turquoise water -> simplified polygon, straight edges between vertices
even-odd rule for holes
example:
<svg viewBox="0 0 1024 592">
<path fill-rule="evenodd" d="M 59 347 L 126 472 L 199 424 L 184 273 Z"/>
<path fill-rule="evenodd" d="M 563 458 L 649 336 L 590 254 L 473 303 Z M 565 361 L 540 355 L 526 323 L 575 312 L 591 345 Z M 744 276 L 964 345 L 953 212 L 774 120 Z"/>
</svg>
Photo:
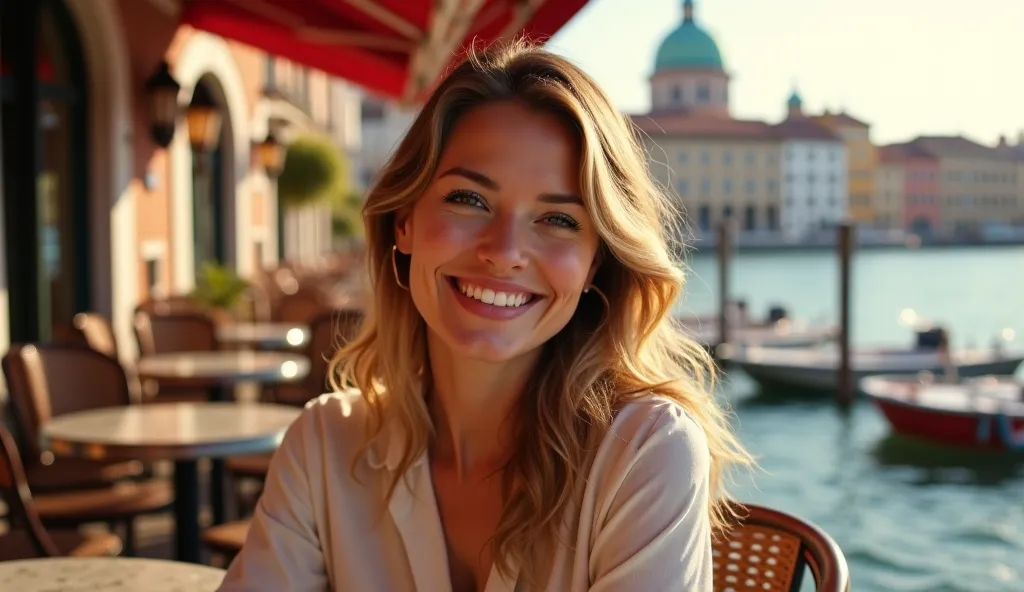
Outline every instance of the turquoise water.
<svg viewBox="0 0 1024 592">
<path fill-rule="evenodd" d="M 732 401 L 741 440 L 759 458 L 760 468 L 751 478 L 740 475 L 735 489 L 741 499 L 770 505 L 811 519 L 833 535 L 849 559 L 855 591 L 975 592 L 1024 590 L 1024 458 L 968 453 L 905 441 L 890 435 L 883 417 L 867 402 L 859 402 L 847 417 L 828 402 L 766 397 L 740 373 L 726 377 L 722 393 Z M 954 344 L 986 345 L 1004 328 L 1014 328 L 1017 336 L 1010 346 L 1024 348 L 1024 247 L 995 249 L 874 250 L 857 253 L 853 268 L 852 338 L 858 343 L 910 344 L 912 336 L 897 320 L 906 307 L 949 325 Z M 741 254 L 735 259 L 732 277 L 733 295 L 747 300 L 753 314 L 762 315 L 770 304 L 781 303 L 795 316 L 816 320 L 835 320 L 838 307 L 837 263 L 833 252 Z M 714 308 L 717 279 L 713 255 L 696 255 L 691 258 L 692 275 L 682 309 L 695 313 L 710 312 Z"/>
</svg>

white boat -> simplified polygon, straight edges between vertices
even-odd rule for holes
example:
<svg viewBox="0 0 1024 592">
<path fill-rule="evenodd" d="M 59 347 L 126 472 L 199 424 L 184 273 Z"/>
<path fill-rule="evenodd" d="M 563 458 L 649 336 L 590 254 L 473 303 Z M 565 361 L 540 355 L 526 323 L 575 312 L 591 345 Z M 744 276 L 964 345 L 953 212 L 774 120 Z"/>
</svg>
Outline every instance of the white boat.
<svg viewBox="0 0 1024 592">
<path fill-rule="evenodd" d="M 934 332 L 919 333 L 918 345 L 914 348 L 894 349 L 855 348 L 851 353 L 851 368 L 855 384 L 859 384 L 864 377 L 879 374 L 903 375 L 931 372 L 935 374 L 945 374 L 952 370 L 961 378 L 995 375 L 1013 375 L 1024 360 L 1022 352 L 1006 352 L 1000 349 L 954 349 L 945 354 L 932 343 Z M 719 354 L 734 368 L 740 368 L 769 391 L 792 390 L 835 391 L 838 381 L 839 349 L 835 343 L 827 346 L 811 348 L 745 347 L 730 348 Z"/>
<path fill-rule="evenodd" d="M 800 319 L 791 319 L 782 307 L 772 307 L 764 321 L 751 320 L 746 314 L 745 304 L 741 301 L 730 308 L 729 342 L 736 345 L 786 348 L 814 346 L 834 340 L 838 333 L 838 327 L 834 325 L 815 325 Z M 676 320 L 684 331 L 699 343 L 710 349 L 720 344 L 718 319 L 718 315 L 692 315 L 690 316 L 677 316 Z"/>
</svg>

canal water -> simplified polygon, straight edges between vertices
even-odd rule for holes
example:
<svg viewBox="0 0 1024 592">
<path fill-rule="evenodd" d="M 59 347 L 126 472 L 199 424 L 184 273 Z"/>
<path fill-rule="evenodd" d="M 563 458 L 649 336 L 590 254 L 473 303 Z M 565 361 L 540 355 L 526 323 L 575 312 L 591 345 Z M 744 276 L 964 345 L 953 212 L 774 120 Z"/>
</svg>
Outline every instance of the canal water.
<svg viewBox="0 0 1024 592">
<path fill-rule="evenodd" d="M 969 453 L 902 440 L 891 435 L 883 418 L 869 403 L 861 400 L 847 417 L 839 413 L 831 402 L 787 398 L 781 393 L 765 394 L 738 371 L 723 380 L 722 396 L 732 404 L 740 437 L 759 460 L 758 470 L 737 475 L 734 490 L 741 500 L 771 505 L 811 519 L 835 537 L 851 565 L 854 591 L 976 592 L 1024 590 L 1024 457 Z M 852 271 L 852 339 L 859 344 L 911 344 L 914 336 L 898 319 L 907 308 L 949 327 L 954 345 L 986 346 L 1005 329 L 1014 329 L 1016 337 L 1007 347 L 1024 349 L 1024 247 L 915 250 L 867 250 L 856 253 Z M 833 323 L 838 315 L 838 264 L 833 251 L 781 252 L 737 254 L 731 276 L 733 296 L 745 299 L 752 314 L 763 315 L 771 305 L 783 305 L 793 316 Z M 697 254 L 690 256 L 691 275 L 679 310 L 694 313 L 714 312 L 718 279 L 714 254 Z"/>
</svg>

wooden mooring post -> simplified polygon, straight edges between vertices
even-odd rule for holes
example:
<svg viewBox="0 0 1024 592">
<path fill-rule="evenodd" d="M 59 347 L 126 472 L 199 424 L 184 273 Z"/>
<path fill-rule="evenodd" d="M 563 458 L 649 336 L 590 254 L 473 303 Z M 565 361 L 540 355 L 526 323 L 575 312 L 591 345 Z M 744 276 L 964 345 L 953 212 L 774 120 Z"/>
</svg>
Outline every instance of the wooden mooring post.
<svg viewBox="0 0 1024 592">
<path fill-rule="evenodd" d="M 729 343 L 729 336 L 730 328 L 728 320 L 729 296 L 730 291 L 729 284 L 732 247 L 732 231 L 731 220 L 727 218 L 717 226 L 717 252 L 719 280 L 718 293 L 719 300 L 718 313 L 718 338 L 715 348 L 716 357 L 721 351 L 722 346 Z"/>
<path fill-rule="evenodd" d="M 851 408 L 854 398 L 855 388 L 851 362 L 850 329 L 851 325 L 850 320 L 851 262 L 856 238 L 853 224 L 849 222 L 842 222 L 837 229 L 837 247 L 839 258 L 840 304 L 838 382 L 837 401 L 844 410 Z"/>
</svg>

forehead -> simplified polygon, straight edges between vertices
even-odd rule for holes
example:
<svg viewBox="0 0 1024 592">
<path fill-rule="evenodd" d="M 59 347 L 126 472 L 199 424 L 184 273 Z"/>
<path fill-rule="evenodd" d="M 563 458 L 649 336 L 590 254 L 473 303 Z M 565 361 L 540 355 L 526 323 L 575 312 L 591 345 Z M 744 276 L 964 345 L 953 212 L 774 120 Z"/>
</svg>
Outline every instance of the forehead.
<svg viewBox="0 0 1024 592">
<path fill-rule="evenodd" d="M 495 179 L 499 184 L 532 182 L 557 185 L 545 190 L 577 191 L 579 184 L 579 152 L 576 138 L 566 123 L 553 114 L 529 109 L 515 102 L 499 102 L 476 107 L 463 116 L 453 129 L 441 158 L 439 173 L 456 166 L 477 170 Z"/>
</svg>

